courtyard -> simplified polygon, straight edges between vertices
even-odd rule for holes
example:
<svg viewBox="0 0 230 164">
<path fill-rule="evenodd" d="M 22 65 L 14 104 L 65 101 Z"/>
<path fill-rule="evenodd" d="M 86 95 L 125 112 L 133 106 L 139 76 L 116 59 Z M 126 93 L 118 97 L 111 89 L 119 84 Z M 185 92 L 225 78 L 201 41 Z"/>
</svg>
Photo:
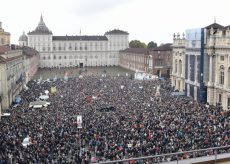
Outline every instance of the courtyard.
<svg viewBox="0 0 230 164">
<path fill-rule="evenodd" d="M 98 76 L 105 74 L 111 76 L 124 76 L 134 74 L 134 71 L 129 70 L 118 66 L 114 66 L 110 67 L 91 67 L 79 68 L 75 67 L 71 68 L 60 68 L 62 69 L 54 68 L 51 69 L 47 68 L 43 68 L 38 70 L 36 74 L 32 79 L 38 79 L 42 78 L 43 80 L 48 79 L 52 79 L 56 77 L 57 78 L 64 78 L 65 74 L 66 75 L 69 77 L 79 77 L 79 75 L 100 75 Z"/>
</svg>

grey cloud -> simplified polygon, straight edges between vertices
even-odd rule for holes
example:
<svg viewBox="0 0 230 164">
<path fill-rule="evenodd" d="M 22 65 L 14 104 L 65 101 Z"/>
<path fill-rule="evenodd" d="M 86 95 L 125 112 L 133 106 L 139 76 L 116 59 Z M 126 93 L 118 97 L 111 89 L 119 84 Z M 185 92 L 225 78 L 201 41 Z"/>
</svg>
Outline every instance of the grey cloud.
<svg viewBox="0 0 230 164">
<path fill-rule="evenodd" d="M 127 3 L 132 1 L 134 0 L 80 0 L 82 1 L 77 1 L 77 2 L 73 8 L 75 13 L 82 15 L 89 15 L 98 14 L 104 12 L 105 12 L 112 9 Z"/>
</svg>

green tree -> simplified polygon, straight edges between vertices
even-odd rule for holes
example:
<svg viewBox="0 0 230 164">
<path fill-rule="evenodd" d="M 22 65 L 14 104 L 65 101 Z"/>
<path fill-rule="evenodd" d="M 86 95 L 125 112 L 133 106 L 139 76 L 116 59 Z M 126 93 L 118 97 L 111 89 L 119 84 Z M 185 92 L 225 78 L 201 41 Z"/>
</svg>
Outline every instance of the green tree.
<svg viewBox="0 0 230 164">
<path fill-rule="evenodd" d="M 152 41 L 148 43 L 147 48 L 153 48 L 157 47 L 157 43 L 156 43 Z"/>
<path fill-rule="evenodd" d="M 140 40 L 132 40 L 131 42 L 130 40 L 129 47 L 132 48 L 146 48 L 147 47 L 145 43 L 143 42 L 138 41 Z"/>
</svg>

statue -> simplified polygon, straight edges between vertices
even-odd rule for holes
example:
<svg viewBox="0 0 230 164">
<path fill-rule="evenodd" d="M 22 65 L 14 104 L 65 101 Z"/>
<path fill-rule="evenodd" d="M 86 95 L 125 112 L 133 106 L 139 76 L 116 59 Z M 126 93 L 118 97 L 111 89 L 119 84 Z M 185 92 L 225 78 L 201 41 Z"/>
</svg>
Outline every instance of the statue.
<svg viewBox="0 0 230 164">
<path fill-rule="evenodd" d="M 156 89 L 155 97 L 157 102 L 160 102 L 161 100 L 160 87 L 160 85 L 158 85 Z"/>
</svg>

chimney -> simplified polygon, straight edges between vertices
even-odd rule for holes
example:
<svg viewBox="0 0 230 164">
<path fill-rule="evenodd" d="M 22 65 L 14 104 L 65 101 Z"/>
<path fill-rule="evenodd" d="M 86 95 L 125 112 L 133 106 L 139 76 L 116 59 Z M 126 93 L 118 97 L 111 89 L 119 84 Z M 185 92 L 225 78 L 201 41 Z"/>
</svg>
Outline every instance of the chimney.
<svg viewBox="0 0 230 164">
<path fill-rule="evenodd" d="M 0 29 L 2 29 L 2 22 L 0 22 Z"/>
</svg>

